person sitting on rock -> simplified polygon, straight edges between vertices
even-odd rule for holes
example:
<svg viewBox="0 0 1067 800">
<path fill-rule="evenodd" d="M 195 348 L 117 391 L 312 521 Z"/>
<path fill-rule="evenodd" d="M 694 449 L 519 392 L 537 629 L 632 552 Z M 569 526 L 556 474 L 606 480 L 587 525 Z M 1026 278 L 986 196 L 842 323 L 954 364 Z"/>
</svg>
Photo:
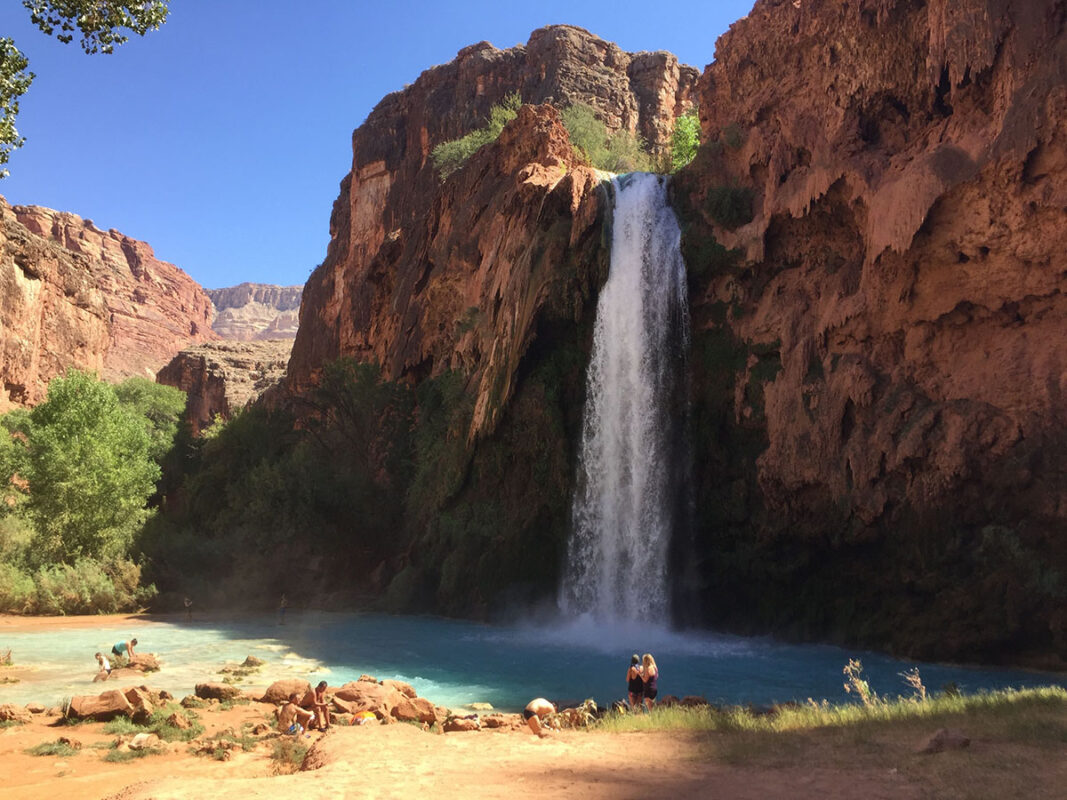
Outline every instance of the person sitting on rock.
<svg viewBox="0 0 1067 800">
<path fill-rule="evenodd" d="M 308 724 L 312 720 L 314 715 L 310 712 L 300 707 L 300 693 L 292 693 L 287 703 L 282 706 L 278 713 L 278 721 L 279 729 L 284 733 L 291 733 L 295 735 L 300 735 Z"/>
<path fill-rule="evenodd" d="M 107 680 L 110 676 L 111 672 L 111 666 L 107 659 L 98 651 L 95 655 L 99 667 L 99 671 L 93 680 L 94 682 Z"/>
<path fill-rule="evenodd" d="M 119 642 L 112 646 L 112 655 L 121 658 L 125 657 L 127 661 L 132 660 L 135 655 L 134 648 L 138 643 L 137 638 L 133 638 L 128 642 Z"/>
<path fill-rule="evenodd" d="M 327 681 L 322 681 L 314 688 L 311 698 L 312 711 L 314 715 L 313 723 L 310 727 L 324 730 L 330 728 L 331 723 L 330 718 L 329 705 L 326 697 Z"/>
<path fill-rule="evenodd" d="M 544 718 L 557 713 L 556 706 L 544 698 L 537 698 L 529 702 L 523 712 L 523 716 L 532 732 L 540 738 L 544 738 L 547 734 L 543 729 L 541 721 Z"/>
</svg>

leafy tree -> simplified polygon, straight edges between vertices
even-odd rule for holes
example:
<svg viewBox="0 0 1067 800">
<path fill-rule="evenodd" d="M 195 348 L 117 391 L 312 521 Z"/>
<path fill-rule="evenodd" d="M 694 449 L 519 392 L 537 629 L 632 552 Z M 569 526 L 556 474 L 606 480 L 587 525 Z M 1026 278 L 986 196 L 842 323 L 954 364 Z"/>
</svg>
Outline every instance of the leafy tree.
<svg viewBox="0 0 1067 800">
<path fill-rule="evenodd" d="M 694 159 L 700 143 L 700 129 L 699 120 L 696 109 L 694 108 L 676 120 L 671 142 L 671 172 L 675 172 L 687 165 Z"/>
<path fill-rule="evenodd" d="M 76 32 L 80 33 L 80 45 L 87 54 L 112 53 L 115 47 L 129 40 L 126 31 L 142 36 L 150 30 L 157 30 L 168 16 L 168 0 L 142 0 L 138 2 L 121 2 L 117 0 L 23 0 L 23 6 L 30 12 L 31 20 L 45 35 L 53 35 L 64 44 L 73 41 Z M 25 139 L 18 134 L 15 123 L 19 110 L 18 99 L 27 91 L 35 76 L 27 70 L 28 60 L 10 38 L 0 38 L 0 165 L 7 163 L 11 153 L 22 145 Z M 0 179 L 9 173 L 0 169 Z"/>
<path fill-rule="evenodd" d="M 35 562 L 73 562 L 80 557 L 107 557 L 124 554 L 132 537 L 147 516 L 146 503 L 161 472 L 151 456 L 152 442 L 145 421 L 120 402 L 114 388 L 91 375 L 72 369 L 50 383 L 46 400 L 30 411 L 27 428 L 19 432 L 25 436 L 26 451 L 21 474 L 28 486 L 27 513 L 35 528 L 33 555 Z"/>
<path fill-rule="evenodd" d="M 132 377 L 114 387 L 117 398 L 122 405 L 143 419 L 150 439 L 150 454 L 155 463 L 161 463 L 173 445 L 178 431 L 180 419 L 186 405 L 186 395 L 181 390 L 139 377 Z"/>
</svg>

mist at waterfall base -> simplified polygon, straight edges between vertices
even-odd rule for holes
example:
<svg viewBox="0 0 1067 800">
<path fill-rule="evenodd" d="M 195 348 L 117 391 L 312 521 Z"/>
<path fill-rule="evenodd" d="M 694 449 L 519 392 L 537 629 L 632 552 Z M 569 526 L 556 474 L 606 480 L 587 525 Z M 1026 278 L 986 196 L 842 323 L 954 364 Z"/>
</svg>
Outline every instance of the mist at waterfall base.
<svg viewBox="0 0 1067 800">
<path fill-rule="evenodd" d="M 632 652 L 654 652 L 661 671 L 660 694 L 702 695 L 715 704 L 767 704 L 811 698 L 847 702 L 841 670 L 849 658 L 861 658 L 872 689 L 884 695 L 911 694 L 898 674 L 915 665 L 931 692 L 951 682 L 964 691 L 1067 683 L 1061 676 L 1018 671 L 969 668 L 898 661 L 878 654 L 825 646 L 795 645 L 697 632 L 672 632 L 648 623 L 607 624 L 586 616 L 566 623 L 495 626 L 439 618 L 291 611 L 284 627 L 272 616 L 185 623 L 127 621 L 86 629 L 0 634 L 0 650 L 11 649 L 15 665 L 31 669 L 19 684 L 0 684 L 0 703 L 59 703 L 66 697 L 141 683 L 182 696 L 192 693 L 196 683 L 223 680 L 217 670 L 253 654 L 268 663 L 240 686 L 260 688 L 279 678 L 296 677 L 337 686 L 366 674 L 410 682 L 420 695 L 455 709 L 480 701 L 506 711 L 520 710 L 535 695 L 568 702 L 593 697 L 602 705 L 625 698 L 625 673 Z M 96 651 L 107 653 L 114 642 L 137 636 L 140 650 L 159 655 L 162 671 L 131 680 L 93 683 Z"/>
</svg>

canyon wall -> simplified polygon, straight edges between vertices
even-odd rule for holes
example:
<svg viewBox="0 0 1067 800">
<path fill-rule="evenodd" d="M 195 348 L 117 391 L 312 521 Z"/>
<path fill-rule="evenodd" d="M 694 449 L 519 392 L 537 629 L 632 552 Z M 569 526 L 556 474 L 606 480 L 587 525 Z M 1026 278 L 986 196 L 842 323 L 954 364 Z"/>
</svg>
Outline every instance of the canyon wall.
<svg viewBox="0 0 1067 800">
<path fill-rule="evenodd" d="M 1067 427 L 1067 63 L 1066 4 L 1057 0 L 851 0 L 763 0 L 722 38 L 700 84 L 700 111 L 705 142 L 699 157 L 675 182 L 691 277 L 698 442 L 698 528 L 676 555 L 688 568 L 686 593 L 702 622 L 887 646 L 908 654 L 1017 659 L 1028 650 L 1067 658 Z"/>
<path fill-rule="evenodd" d="M 212 325 L 213 330 L 224 340 L 245 341 L 295 338 L 299 319 L 299 310 L 303 286 L 278 286 L 266 284 L 243 283 L 233 287 L 206 290 L 214 305 L 216 313 Z"/>
<path fill-rule="evenodd" d="M 0 198 L 0 302 L 4 307 L 0 325 L 0 374 L 3 380 L 0 410 L 35 404 L 44 398 L 48 381 L 70 367 L 98 371 L 105 379 L 116 380 L 135 375 L 150 377 L 186 344 L 217 338 L 211 329 L 212 304 L 202 288 L 177 267 L 156 259 L 150 246 L 113 230 L 104 231 L 75 215 L 34 206 L 10 206 Z"/>
<path fill-rule="evenodd" d="M 500 51 L 485 42 L 463 49 L 453 62 L 427 70 L 408 89 L 385 97 L 353 135 L 353 163 L 333 210 L 328 256 L 308 281 L 288 379 L 297 393 L 315 384 L 324 364 L 343 355 L 379 363 L 387 378 L 418 380 L 454 369 L 463 372 L 478 400 L 471 434 L 489 432 L 510 397 L 519 360 L 534 336 L 540 308 L 548 298 L 539 288 L 547 277 L 528 274 L 536 263 L 556 268 L 530 246 L 542 232 L 573 246 L 569 218 L 580 218 L 583 231 L 596 208 L 584 200 L 598 181 L 590 172 L 568 171 L 574 159 L 557 120 L 546 111 L 537 118 L 529 115 L 506 138 L 493 163 L 496 176 L 475 175 L 472 166 L 442 184 L 429 158 L 435 145 L 463 135 L 485 123 L 491 107 L 517 91 L 525 103 L 564 106 L 580 101 L 597 109 L 610 130 L 625 129 L 643 136 L 657 153 L 667 145 L 676 116 L 691 106 L 697 73 L 666 52 L 630 54 L 578 28 L 556 26 L 535 31 L 526 45 Z M 549 150 L 534 138 L 553 140 Z M 508 189 L 493 181 L 516 182 Z"/>
</svg>

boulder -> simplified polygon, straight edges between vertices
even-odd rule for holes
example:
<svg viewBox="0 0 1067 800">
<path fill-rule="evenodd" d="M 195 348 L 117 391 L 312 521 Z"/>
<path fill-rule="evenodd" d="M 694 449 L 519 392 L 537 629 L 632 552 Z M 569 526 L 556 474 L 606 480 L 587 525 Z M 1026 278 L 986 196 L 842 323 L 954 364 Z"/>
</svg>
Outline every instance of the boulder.
<svg viewBox="0 0 1067 800">
<path fill-rule="evenodd" d="M 951 749 L 962 749 L 968 747 L 970 743 L 970 739 L 964 734 L 958 731 L 943 728 L 937 731 L 923 746 L 919 748 L 918 752 L 925 754 L 932 754 Z"/>
<path fill-rule="evenodd" d="M 403 700 L 409 700 L 405 695 L 394 689 L 374 683 L 361 681 L 347 684 L 334 692 L 334 698 L 343 701 L 347 701 L 348 706 L 342 710 L 351 713 L 362 711 L 372 711 L 381 719 L 391 716 L 394 708 Z"/>
<path fill-rule="evenodd" d="M 11 704 L 4 704 L 0 706 L 0 722 L 17 722 L 21 724 L 29 723 L 32 718 L 31 712 L 25 708 Z"/>
<path fill-rule="evenodd" d="M 264 665 L 264 661 L 254 656 L 250 655 L 242 662 L 241 667 L 248 669 L 258 668 Z"/>
<path fill-rule="evenodd" d="M 197 697 L 204 699 L 211 699 L 223 701 L 239 698 L 242 694 L 239 688 L 231 685 L 219 683 L 209 683 L 196 684 L 194 691 Z"/>
<path fill-rule="evenodd" d="M 143 672 L 153 672 L 161 670 L 160 664 L 156 655 L 151 653 L 139 653 L 130 657 L 128 662 L 123 666 L 127 669 Z"/>
<path fill-rule="evenodd" d="M 79 696 L 72 697 L 66 712 L 66 717 L 74 719 L 92 719 L 98 721 L 108 721 L 119 716 L 132 716 L 135 710 L 123 692 L 119 690 L 106 691 L 99 695 Z"/>
<path fill-rule="evenodd" d="M 301 679 L 287 679 L 276 681 L 271 684 L 260 699 L 260 702 L 277 704 L 288 701 L 290 695 L 294 693 L 298 694 L 303 698 L 310 690 L 310 685 L 308 681 Z"/>
<path fill-rule="evenodd" d="M 160 738 L 155 733 L 138 733 L 128 743 L 129 750 L 142 750 L 154 748 L 159 746 L 161 742 Z"/>
<path fill-rule="evenodd" d="M 373 676 L 366 674 L 361 674 L 357 682 L 361 682 L 378 683 L 377 679 Z"/>
<path fill-rule="evenodd" d="M 409 698 L 415 698 L 417 694 L 414 688 L 408 683 L 396 680 L 387 680 L 382 680 L 381 685 L 385 687 L 394 689 Z"/>
<path fill-rule="evenodd" d="M 412 722 L 421 721 L 419 711 L 409 697 L 401 696 L 391 710 L 390 713 L 392 717 L 399 721 L 406 722 Z"/>
<path fill-rule="evenodd" d="M 135 687 L 123 690 L 124 695 L 134 709 L 150 716 L 154 710 L 153 698 L 150 690 L 145 687 Z"/>
<path fill-rule="evenodd" d="M 25 705 L 26 710 L 33 714 L 43 714 L 46 712 L 46 708 L 43 704 L 35 702 L 31 702 Z"/>
<path fill-rule="evenodd" d="M 180 730 L 186 730 L 191 727 L 191 723 L 185 715 L 175 712 L 166 718 L 166 724 Z"/>
</svg>

